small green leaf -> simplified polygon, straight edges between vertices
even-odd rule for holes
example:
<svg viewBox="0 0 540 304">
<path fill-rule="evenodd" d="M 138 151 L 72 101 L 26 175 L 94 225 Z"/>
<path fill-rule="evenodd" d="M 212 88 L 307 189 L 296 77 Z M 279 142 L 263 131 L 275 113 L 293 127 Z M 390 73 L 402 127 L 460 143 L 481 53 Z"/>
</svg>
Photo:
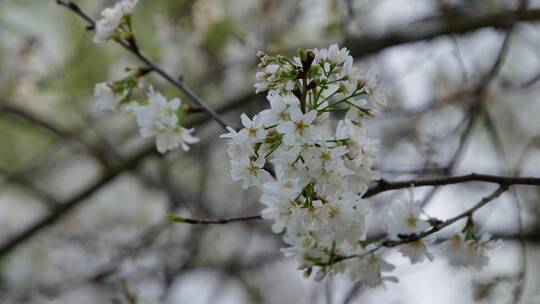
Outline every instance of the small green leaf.
<svg viewBox="0 0 540 304">
<path fill-rule="evenodd" d="M 474 221 L 473 221 L 472 217 L 468 217 L 467 223 L 466 224 L 462 230 L 461 232 L 465 235 L 465 239 L 468 240 L 475 240 L 477 239 Z"/>
<path fill-rule="evenodd" d="M 185 222 L 185 218 L 182 217 L 174 214 L 169 214 L 167 217 L 168 220 L 176 222 L 181 223 Z"/>
</svg>

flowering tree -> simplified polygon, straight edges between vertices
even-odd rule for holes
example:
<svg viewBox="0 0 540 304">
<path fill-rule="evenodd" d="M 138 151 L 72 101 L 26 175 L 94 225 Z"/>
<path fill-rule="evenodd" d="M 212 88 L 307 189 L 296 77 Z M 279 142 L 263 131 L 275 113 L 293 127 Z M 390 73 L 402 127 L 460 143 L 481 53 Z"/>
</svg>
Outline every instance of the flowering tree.
<svg viewBox="0 0 540 304">
<path fill-rule="evenodd" d="M 385 133 L 370 135 L 367 126 L 371 121 L 382 120 L 388 108 L 392 109 L 392 98 L 387 98 L 385 86 L 372 69 L 365 69 L 354 62 L 354 58 L 397 44 L 431 38 L 441 34 L 471 30 L 480 27 L 483 23 L 465 22 L 455 27 L 437 29 L 423 37 L 416 33 L 390 36 L 387 40 L 370 41 L 355 37 L 343 42 L 354 46 L 356 39 L 368 46 L 349 49 L 333 43 L 324 48 L 301 48 L 293 55 L 258 52 L 259 65 L 253 85 L 257 94 L 264 97 L 264 104 L 252 115 L 243 113 L 231 119 L 224 118 L 222 110 L 215 110 L 180 78 L 173 76 L 147 56 L 138 42 L 135 25 L 139 21 L 133 16 L 139 5 L 136 0 L 123 0 L 102 11 L 99 19 L 95 20 L 74 2 L 57 0 L 57 4 L 81 17 L 93 33 L 93 42 L 97 44 L 116 44 L 139 60 L 123 70 L 123 76 L 94 84 L 94 107 L 117 119 L 133 116 L 142 138 L 151 138 L 153 145 L 110 167 L 102 178 L 67 201 L 59 203 L 53 212 L 6 242 L 0 249 L 3 256 L 77 206 L 87 197 L 124 171 L 132 169 L 145 158 L 156 151 L 160 154 L 188 154 L 206 139 L 190 118 L 203 113 L 222 127 L 221 137 L 228 147 L 220 152 L 229 156 L 231 179 L 241 183 L 242 189 L 256 189 L 262 211 L 255 215 L 210 219 L 195 218 L 173 209 L 160 225 L 167 226 L 173 223 L 197 226 L 205 226 L 262 220 L 270 221 L 272 232 L 282 238 L 281 252 L 287 257 L 296 259 L 296 267 L 307 277 L 319 282 L 328 277 L 342 274 L 362 290 L 398 283 L 395 266 L 388 257 L 397 252 L 412 265 L 447 259 L 452 266 L 469 268 L 479 271 L 489 265 L 491 252 L 503 247 L 502 240 L 482 231 L 476 214 L 504 193 L 519 185 L 540 186 L 540 176 L 524 177 L 515 171 L 502 175 L 475 173 L 456 175 L 454 169 L 479 117 L 485 116 L 487 128 L 496 143 L 499 137 L 486 108 L 491 85 L 499 74 L 508 50 L 515 25 L 520 19 L 532 18 L 524 0 L 515 8 L 508 10 L 509 22 L 504 24 L 505 38 L 496 59 L 473 87 L 466 90 L 471 101 L 465 104 L 466 114 L 457 127 L 464 127 L 459 136 L 457 150 L 446 166 L 434 168 L 429 160 L 409 178 L 398 178 L 399 172 L 392 174 L 391 170 L 379 170 L 380 145 Z M 434 216 L 426 205 L 439 187 L 469 182 L 480 182 L 499 186 L 486 196 L 456 213 Z M 114 261 L 89 279 L 99 281 L 106 277 L 118 267 L 118 262 Z M 155 88 L 165 84 L 179 90 L 185 97 L 164 93 Z M 137 249 L 144 248 L 155 235 L 155 230 L 150 229 Z M 417 199 L 419 188 L 433 186 L 424 199 Z M 124 297 L 136 303 L 136 296 L 123 284 Z M 376 196 L 383 196 L 386 203 L 381 210 L 376 210 Z M 441 173 L 428 177 L 417 177 L 432 169 Z M 384 195 L 395 190 L 402 192 L 396 197 Z M 175 185 L 168 184 L 169 193 L 173 193 Z M 197 238 L 197 230 L 192 230 L 192 237 Z M 241 121 L 238 126 L 227 121 Z"/>
</svg>

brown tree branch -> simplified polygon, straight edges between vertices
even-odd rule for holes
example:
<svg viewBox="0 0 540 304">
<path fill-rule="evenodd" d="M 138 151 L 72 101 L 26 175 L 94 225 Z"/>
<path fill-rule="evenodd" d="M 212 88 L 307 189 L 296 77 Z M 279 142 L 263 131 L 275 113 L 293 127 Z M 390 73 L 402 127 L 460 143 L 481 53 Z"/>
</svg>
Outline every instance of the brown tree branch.
<svg viewBox="0 0 540 304">
<path fill-rule="evenodd" d="M 511 185 L 540 185 L 540 178 L 532 177 L 513 177 L 489 175 L 472 173 L 473 174 L 449 177 L 441 177 L 425 179 L 414 179 L 403 181 L 390 182 L 383 179 L 380 180 L 363 195 L 364 199 L 388 191 L 413 187 L 450 185 L 476 181 L 477 182 L 484 182 L 497 184 L 506 191 Z M 206 219 L 188 218 L 172 214 L 169 216 L 169 220 L 179 223 L 198 225 L 225 224 L 233 222 L 255 220 L 262 219 L 261 215 L 246 216 L 218 219 Z M 483 207 L 482 203 L 478 208 Z M 472 212 L 476 211 L 475 208 Z"/>
<path fill-rule="evenodd" d="M 406 188 L 411 187 L 434 186 L 449 185 L 476 181 L 481 182 L 494 183 L 502 186 L 521 185 L 540 185 L 540 178 L 534 177 L 511 177 L 482 174 L 472 173 L 466 175 L 447 177 L 442 177 L 423 179 L 414 179 L 403 181 L 390 182 L 383 179 L 379 180 L 375 185 L 369 188 L 363 196 L 365 198 L 373 196 L 386 191 Z"/>
<path fill-rule="evenodd" d="M 465 34 L 479 29 L 488 28 L 508 29 L 516 22 L 533 22 L 540 21 L 540 9 L 531 9 L 518 12 L 516 17 L 516 10 L 510 10 L 479 16 L 474 16 L 467 14 L 456 14 L 450 18 L 438 17 L 433 20 L 419 23 L 406 29 L 400 29 L 389 32 L 377 37 L 371 36 L 350 37 L 344 43 L 350 47 L 351 55 L 357 57 L 361 57 L 375 53 L 390 47 L 422 41 L 429 40 L 439 37 L 454 34 Z"/>
<path fill-rule="evenodd" d="M 168 216 L 169 221 L 170 220 L 178 223 L 182 223 L 198 225 L 221 224 L 227 224 L 233 222 L 245 221 L 254 220 L 258 220 L 263 219 L 261 215 L 246 216 L 229 218 L 217 219 L 204 219 L 188 218 L 172 214 Z"/>
</svg>

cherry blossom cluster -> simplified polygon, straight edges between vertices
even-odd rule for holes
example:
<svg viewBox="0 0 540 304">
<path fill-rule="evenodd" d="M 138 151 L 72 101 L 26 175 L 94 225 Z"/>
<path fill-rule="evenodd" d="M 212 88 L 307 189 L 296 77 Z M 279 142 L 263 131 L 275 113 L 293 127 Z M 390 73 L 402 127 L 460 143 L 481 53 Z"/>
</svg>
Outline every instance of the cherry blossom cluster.
<svg viewBox="0 0 540 304">
<path fill-rule="evenodd" d="M 284 232 L 284 240 L 290 247 L 283 249 L 287 256 L 297 257 L 301 269 L 309 276 L 315 269 L 315 279 L 321 279 L 328 273 L 343 272 L 351 261 L 333 263 L 341 257 L 355 254 L 364 248 L 365 243 L 367 210 L 360 196 L 368 189 L 368 183 L 379 176 L 372 168 L 376 153 L 378 142 L 367 137 L 362 126 L 362 118 L 373 114 L 377 107 L 386 101 L 374 82 L 356 68 L 346 49 L 333 44 L 329 49 L 300 51 L 298 56 L 291 60 L 282 56 L 270 56 L 259 52 L 263 72 L 257 73 L 256 91 L 268 91 L 269 108 L 250 118 L 246 114 L 241 115 L 243 128 L 239 131 L 233 130 L 222 136 L 228 139 L 228 151 L 231 161 L 231 175 L 234 180 L 242 181 L 243 189 L 254 185 L 262 190 L 261 203 L 266 207 L 262 212 L 263 218 L 273 220 L 272 230 L 276 233 Z M 386 270 L 388 265 L 381 260 L 377 263 L 357 259 L 356 268 L 364 268 L 362 278 L 367 281 L 378 281 L 382 270 Z M 330 114 L 345 115 L 334 128 Z M 377 277 L 368 276 L 369 271 Z"/>
<path fill-rule="evenodd" d="M 96 107 L 101 110 L 107 110 L 116 111 L 120 109 L 135 116 L 142 137 L 155 137 L 157 150 L 162 153 L 181 147 L 185 152 L 190 149 L 189 145 L 198 142 L 198 138 L 192 135 L 194 128 L 188 129 L 181 126 L 184 118 L 190 109 L 189 105 L 183 106 L 179 98 L 167 99 L 150 85 L 147 103 L 140 103 L 132 100 L 132 96 L 135 90 L 144 88 L 140 78 L 151 70 L 140 68 L 136 69 L 126 68 L 128 74 L 121 80 L 96 84 L 94 88 L 94 95 L 96 99 Z M 112 7 L 101 11 L 102 18 L 95 23 L 95 30 L 94 43 L 102 42 L 112 39 L 124 39 L 134 43 L 134 37 L 131 25 L 131 15 L 138 0 L 123 0 Z"/>
<path fill-rule="evenodd" d="M 388 249 L 384 245 L 392 241 L 397 242 L 431 229 L 436 221 L 424 215 L 420 205 L 410 193 L 391 205 L 383 220 L 388 236 L 383 240 L 371 241 L 366 238 L 367 220 L 376 216 L 370 216 L 366 201 L 362 196 L 368 190 L 368 184 L 380 176 L 372 168 L 379 142 L 366 136 L 363 124 L 365 118 L 376 114 L 381 106 L 386 104 L 386 97 L 374 74 L 370 72 L 365 74 L 353 64 L 353 59 L 346 48 L 331 45 L 328 49 L 300 50 L 299 56 L 291 59 L 281 56 L 272 56 L 259 52 L 261 72 L 256 73 L 256 92 L 266 92 L 270 107 L 251 117 L 241 114 L 242 130 L 229 129 L 229 133 L 222 135 L 228 142 L 232 180 L 241 181 L 244 189 L 254 186 L 263 191 L 260 201 L 265 207 L 262 212 L 262 218 L 273 221 L 272 230 L 276 233 L 283 233 L 283 238 L 288 247 L 282 250 L 287 256 L 295 257 L 306 276 L 313 275 L 318 282 L 327 275 L 346 272 L 352 279 L 361 281 L 368 287 L 380 286 L 385 281 L 398 281 L 395 277 L 385 275 L 396 267 L 384 260 Z M 491 248 L 486 239 L 478 241 L 469 237 L 462 245 L 452 249 L 461 264 L 477 264 L 486 260 L 486 249 Z M 435 239 L 430 237 L 402 243 L 396 248 L 414 264 L 427 260 L 433 260 L 434 255 L 427 248 Z M 444 245 L 456 243 L 452 240 Z M 337 124 L 331 117 L 337 117 Z"/>
<path fill-rule="evenodd" d="M 131 21 L 131 16 L 134 8 L 138 0 L 122 0 L 114 5 L 113 7 L 104 9 L 101 13 L 102 18 L 95 23 L 95 34 L 93 40 L 96 43 L 104 42 L 110 39 L 120 38 L 129 39 L 133 36 Z"/>
<path fill-rule="evenodd" d="M 99 83 L 95 85 L 94 92 L 96 99 L 96 107 L 101 110 L 107 110 L 116 111 L 120 109 L 134 116 L 139 127 L 140 133 L 142 137 L 155 137 L 157 150 L 162 153 L 181 147 L 185 152 L 190 149 L 189 144 L 197 143 L 199 139 L 192 135 L 194 128 L 188 129 L 180 126 L 190 106 L 183 107 L 180 98 L 175 98 L 168 100 L 160 93 L 156 91 L 151 85 L 147 94 L 148 98 L 148 102 L 144 104 L 131 100 L 132 91 L 136 88 L 141 88 L 142 84 L 139 80 L 141 72 L 137 72 L 119 81 L 107 83 Z"/>
<path fill-rule="evenodd" d="M 291 60 L 282 56 L 270 56 L 261 52 L 257 53 L 260 60 L 259 66 L 265 70 L 257 73 L 255 87 L 257 93 L 267 91 L 271 94 L 278 94 L 285 95 L 292 94 L 296 96 L 311 109 L 316 109 L 319 113 L 347 111 L 347 118 L 356 123 L 360 123 L 362 117 L 376 113 L 379 106 L 385 106 L 387 101 L 384 90 L 371 70 L 364 74 L 353 64 L 353 59 L 346 48 L 339 49 L 338 45 L 334 44 L 327 49 L 308 51 L 301 51 L 299 55 Z M 301 95 L 307 93 L 305 97 Z"/>
</svg>

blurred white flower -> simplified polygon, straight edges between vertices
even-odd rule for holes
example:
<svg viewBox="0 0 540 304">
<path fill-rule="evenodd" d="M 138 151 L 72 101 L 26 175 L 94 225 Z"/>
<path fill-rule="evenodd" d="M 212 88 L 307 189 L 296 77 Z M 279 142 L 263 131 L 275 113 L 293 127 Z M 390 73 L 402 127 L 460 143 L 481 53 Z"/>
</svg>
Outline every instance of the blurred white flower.
<svg viewBox="0 0 540 304">
<path fill-rule="evenodd" d="M 345 117 L 351 121 L 358 124 L 361 123 L 364 118 L 365 118 L 366 114 L 365 110 L 361 110 L 360 108 L 365 106 L 368 104 L 367 100 L 363 99 L 359 99 L 361 100 L 356 100 L 352 102 L 355 106 L 351 106 L 347 112 Z"/>
<path fill-rule="evenodd" d="M 179 126 L 178 112 L 180 109 L 181 101 L 178 97 L 169 101 L 161 94 L 150 87 L 148 95 L 149 100 L 147 105 L 139 105 L 134 107 L 133 111 L 142 137 L 149 137 L 156 136 L 156 144 L 159 152 L 163 153 L 181 146 L 184 151 L 190 150 L 188 144 L 192 144 L 198 142 L 198 138 L 191 135 L 194 129 L 186 129 Z"/>
<path fill-rule="evenodd" d="M 122 0 L 121 3 L 122 9 L 125 15 L 129 15 L 132 14 L 133 11 L 138 1 L 139 0 Z"/>
<path fill-rule="evenodd" d="M 426 258 L 430 261 L 433 261 L 434 255 L 428 251 L 427 245 L 434 243 L 435 238 L 423 238 L 425 239 L 418 240 L 400 245 L 398 249 L 402 254 L 405 257 L 409 258 L 411 264 L 422 263 Z"/>
<path fill-rule="evenodd" d="M 100 110 L 107 110 L 116 111 L 121 102 L 125 95 L 123 96 L 117 96 L 109 84 L 105 83 L 97 83 L 94 88 L 94 97 L 96 97 L 96 101 L 95 103 L 96 107 Z"/>
<path fill-rule="evenodd" d="M 138 0 L 130 1 L 132 0 L 123 0 L 120 2 L 115 4 L 113 7 L 104 9 L 101 13 L 101 19 L 97 20 L 95 24 L 95 34 L 92 40 L 96 43 L 104 42 L 112 38 L 116 35 L 118 29 L 125 20 L 125 17 L 131 14 Z"/>
<path fill-rule="evenodd" d="M 405 235 L 422 232 L 430 228 L 431 226 L 428 221 L 419 218 L 422 211 L 419 201 L 414 200 L 414 193 L 412 188 L 409 188 L 407 192 L 402 194 L 402 195 L 398 201 L 391 204 L 386 222 L 387 232 L 392 239 L 399 239 L 399 235 Z"/>
<path fill-rule="evenodd" d="M 167 129 L 176 126 L 178 122 L 178 117 L 176 111 L 180 108 L 181 102 L 177 97 L 169 101 L 160 93 L 155 91 L 151 85 L 148 94 L 148 104 L 140 106 L 134 110 L 141 134 L 144 137 L 154 136 Z"/>
<path fill-rule="evenodd" d="M 499 248 L 503 246 L 502 240 L 492 241 L 490 234 L 485 234 L 478 240 L 474 239 L 466 240 L 464 234 L 460 233 L 459 234 L 455 234 L 447 241 L 441 244 L 440 248 L 441 252 L 445 254 L 452 266 L 474 267 L 475 269 L 480 270 L 485 266 L 487 266 L 489 262 L 488 252 Z"/>
<path fill-rule="evenodd" d="M 192 135 L 194 128 L 189 129 L 177 126 L 173 128 L 168 128 L 161 132 L 156 135 L 156 144 L 158 152 L 163 153 L 178 148 L 180 145 L 183 151 L 190 151 L 190 145 L 199 142 L 199 138 Z"/>
<path fill-rule="evenodd" d="M 382 272 L 389 272 L 394 270 L 395 266 L 389 263 L 383 258 L 383 254 L 378 252 L 368 254 L 358 259 L 359 261 L 355 266 L 351 268 L 349 274 L 353 280 L 360 280 L 369 288 L 374 288 L 383 285 L 385 281 L 398 282 L 398 278 L 391 276 L 384 276 Z"/>
<path fill-rule="evenodd" d="M 387 102 L 387 98 L 383 87 L 380 83 L 375 73 L 370 69 L 365 76 L 361 80 L 364 85 L 368 95 L 368 99 L 373 105 L 378 106 L 386 106 Z"/>
<path fill-rule="evenodd" d="M 94 43 L 99 43 L 104 42 L 112 38 L 116 33 L 117 28 L 119 27 L 122 22 L 124 17 L 124 14 L 121 3 L 117 3 L 114 7 L 104 9 L 101 13 L 102 18 L 98 20 L 95 24 L 95 34 L 93 38 Z"/>
</svg>

